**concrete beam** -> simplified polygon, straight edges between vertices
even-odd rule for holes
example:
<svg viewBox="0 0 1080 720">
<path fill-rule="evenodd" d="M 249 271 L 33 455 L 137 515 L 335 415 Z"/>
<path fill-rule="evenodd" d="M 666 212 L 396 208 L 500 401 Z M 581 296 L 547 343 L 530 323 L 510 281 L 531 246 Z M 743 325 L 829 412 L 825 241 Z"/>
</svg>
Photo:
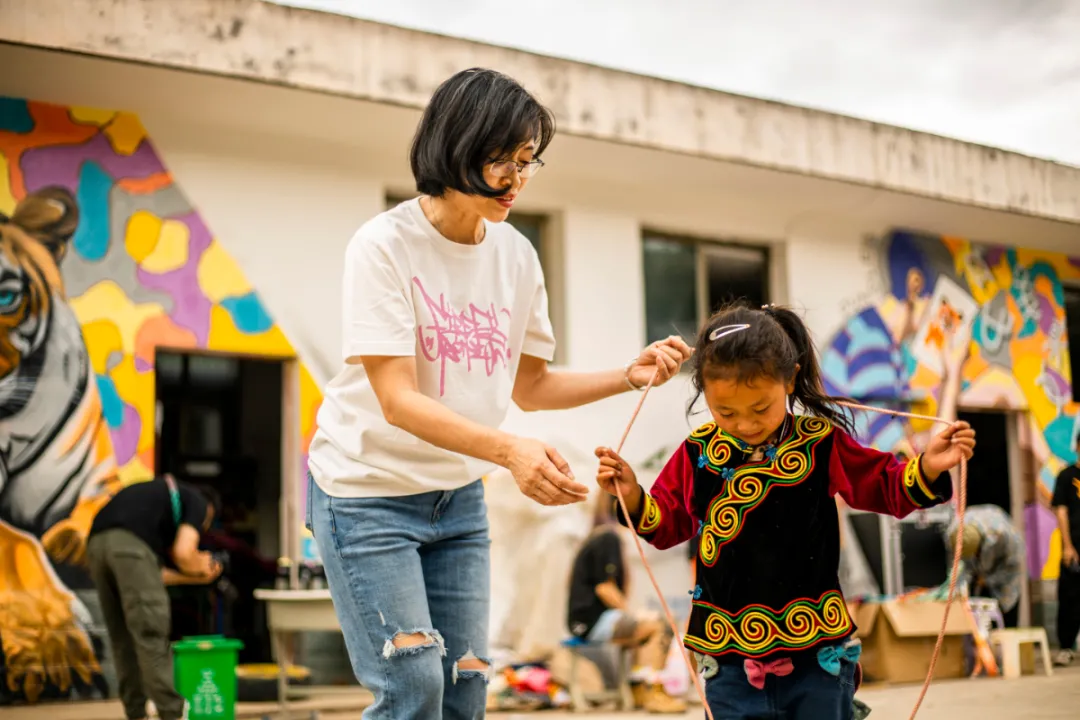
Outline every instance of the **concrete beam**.
<svg viewBox="0 0 1080 720">
<path fill-rule="evenodd" d="M 0 41 L 234 77 L 415 108 L 422 108 L 438 83 L 457 70 L 472 66 L 490 66 L 518 78 L 554 110 L 562 133 L 803 174 L 953 202 L 1080 224 L 1080 168 L 894 127 L 483 44 L 329 14 L 250 0 L 4 0 L 0 5 Z"/>
</svg>

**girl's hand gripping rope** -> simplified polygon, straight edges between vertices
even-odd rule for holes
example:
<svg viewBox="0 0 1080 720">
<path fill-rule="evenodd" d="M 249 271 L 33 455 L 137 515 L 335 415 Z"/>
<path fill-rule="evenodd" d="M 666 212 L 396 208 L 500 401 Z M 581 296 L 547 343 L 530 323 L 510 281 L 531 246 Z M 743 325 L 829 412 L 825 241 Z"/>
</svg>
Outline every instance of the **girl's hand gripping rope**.
<svg viewBox="0 0 1080 720">
<path fill-rule="evenodd" d="M 639 512 L 642 500 L 642 490 L 633 470 L 614 450 L 604 447 L 596 448 L 595 454 L 599 459 L 600 463 L 597 473 L 597 482 L 601 489 L 613 496 L 618 496 L 620 491 L 626 503 L 628 511 L 634 516 Z"/>
<path fill-rule="evenodd" d="M 946 430 L 932 438 L 922 456 L 922 469 L 928 480 L 932 481 L 938 478 L 940 474 L 957 466 L 963 461 L 971 459 L 975 445 L 975 432 L 967 422 L 961 421 L 952 424 Z"/>
</svg>

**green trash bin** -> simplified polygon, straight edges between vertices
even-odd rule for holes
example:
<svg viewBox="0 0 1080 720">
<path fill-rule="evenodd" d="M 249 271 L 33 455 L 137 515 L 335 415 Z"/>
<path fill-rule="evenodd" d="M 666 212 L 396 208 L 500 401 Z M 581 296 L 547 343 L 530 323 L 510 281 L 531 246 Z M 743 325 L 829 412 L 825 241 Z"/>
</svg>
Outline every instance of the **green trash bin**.
<svg viewBox="0 0 1080 720">
<path fill-rule="evenodd" d="M 234 720 L 237 691 L 236 669 L 238 661 L 238 651 L 244 646 L 241 641 L 214 635 L 186 637 L 173 644 L 174 666 L 174 678 L 177 691 L 189 704 L 189 720 Z"/>
</svg>

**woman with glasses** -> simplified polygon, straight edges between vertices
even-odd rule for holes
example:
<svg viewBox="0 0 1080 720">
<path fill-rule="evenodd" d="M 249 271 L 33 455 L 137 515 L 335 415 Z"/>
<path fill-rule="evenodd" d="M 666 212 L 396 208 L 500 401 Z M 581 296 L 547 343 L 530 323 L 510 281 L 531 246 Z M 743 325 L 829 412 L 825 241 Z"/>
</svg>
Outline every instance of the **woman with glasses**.
<svg viewBox="0 0 1080 720">
<path fill-rule="evenodd" d="M 554 447 L 500 430 L 510 401 L 528 411 L 572 408 L 644 386 L 656 370 L 660 384 L 674 376 L 692 351 L 679 337 L 651 344 L 623 368 L 586 373 L 549 370 L 555 347 L 541 266 L 531 243 L 504 220 L 543 164 L 541 156 L 555 134 L 553 116 L 513 79 L 486 69 L 470 69 L 454 75 L 436 90 L 419 124 L 411 150 L 411 167 L 420 196 L 368 220 L 348 243 L 343 269 L 343 367 L 327 386 L 309 454 L 308 524 L 318 545 L 355 674 L 376 698 L 363 716 L 372 720 L 452 720 L 484 717 L 488 676 L 489 539 L 482 477 L 498 466 L 508 469 L 523 493 L 545 506 L 584 501 L 588 491 Z"/>
</svg>

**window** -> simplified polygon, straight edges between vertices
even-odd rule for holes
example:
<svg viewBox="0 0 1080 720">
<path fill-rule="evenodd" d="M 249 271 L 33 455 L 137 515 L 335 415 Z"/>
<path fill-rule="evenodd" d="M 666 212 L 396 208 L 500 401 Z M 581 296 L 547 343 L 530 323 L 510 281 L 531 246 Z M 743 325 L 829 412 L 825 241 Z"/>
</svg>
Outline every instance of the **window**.
<svg viewBox="0 0 1080 720">
<path fill-rule="evenodd" d="M 1070 358 L 1072 385 L 1072 394 L 1074 402 L 1080 402 L 1080 286 L 1074 285 L 1064 285 L 1064 295 L 1065 321 Z"/>
<path fill-rule="evenodd" d="M 701 324 L 724 303 L 745 298 L 755 307 L 768 302 L 768 249 L 675 237 L 646 232 L 643 239 L 646 323 L 647 342 L 652 342 L 677 333 L 692 344 Z"/>
<path fill-rule="evenodd" d="M 558 244 L 552 240 L 548 219 L 545 215 L 514 212 L 509 215 L 507 222 L 524 235 L 537 251 L 543 271 L 548 294 L 549 314 L 556 337 L 556 351 L 554 365 L 564 361 L 565 351 L 562 340 L 563 336 L 562 276 L 559 269 L 561 265 L 558 252 Z M 386 198 L 386 208 L 390 209 L 405 201 L 412 199 L 416 195 L 388 194 Z"/>
</svg>

